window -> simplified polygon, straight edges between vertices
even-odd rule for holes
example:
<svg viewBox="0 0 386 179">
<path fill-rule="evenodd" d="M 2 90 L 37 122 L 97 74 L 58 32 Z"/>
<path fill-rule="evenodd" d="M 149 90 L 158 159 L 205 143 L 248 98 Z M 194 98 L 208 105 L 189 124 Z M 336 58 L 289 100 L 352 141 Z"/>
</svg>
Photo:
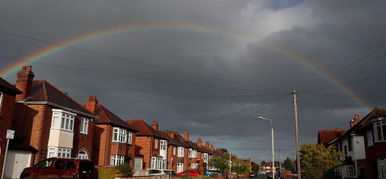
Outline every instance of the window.
<svg viewBox="0 0 386 179">
<path fill-rule="evenodd" d="M 110 164 L 111 165 L 115 166 L 118 165 L 124 164 L 125 160 L 124 161 L 124 156 L 118 155 L 111 155 Z"/>
<path fill-rule="evenodd" d="M 134 169 L 138 170 L 142 170 L 143 166 L 143 159 L 136 158 L 135 160 L 135 164 Z"/>
<path fill-rule="evenodd" d="M 88 132 L 88 126 L 89 120 L 85 118 L 83 118 L 81 119 L 80 128 L 80 133 L 85 134 L 89 133 Z"/>
<path fill-rule="evenodd" d="M 127 141 L 128 136 L 127 135 L 126 130 L 118 127 L 114 127 L 113 130 L 113 136 L 112 140 L 113 142 L 126 143 Z"/>
<path fill-rule="evenodd" d="M 54 157 L 63 158 L 71 158 L 71 150 L 70 148 L 54 147 L 49 147 L 48 150 L 48 158 Z"/>
<path fill-rule="evenodd" d="M 158 149 L 158 139 L 154 139 L 154 149 Z"/>
<path fill-rule="evenodd" d="M 152 157 L 151 160 L 151 168 L 153 169 L 157 168 L 156 167 L 157 162 L 156 157 Z"/>
<path fill-rule="evenodd" d="M 86 152 L 82 150 L 80 152 L 79 150 L 78 157 L 80 159 L 88 159 L 88 156 Z"/>
<path fill-rule="evenodd" d="M 196 163 L 192 163 L 191 165 L 191 169 L 197 169 L 198 164 Z"/>
<path fill-rule="evenodd" d="M 51 166 L 52 162 L 51 160 L 45 160 L 41 162 L 36 165 L 37 170 L 38 169 L 49 168 Z"/>
<path fill-rule="evenodd" d="M 184 148 L 182 147 L 178 147 L 178 157 L 184 157 Z"/>
<path fill-rule="evenodd" d="M 160 140 L 160 149 L 162 150 L 166 150 L 167 148 L 167 141 L 165 140 Z"/>
<path fill-rule="evenodd" d="M 128 137 L 127 142 L 128 144 L 132 144 L 132 132 L 129 132 L 128 130 Z"/>
<path fill-rule="evenodd" d="M 348 140 L 348 151 L 352 151 L 352 142 L 353 138 L 351 137 L 349 137 Z"/>
<path fill-rule="evenodd" d="M 51 125 L 51 129 L 57 129 L 66 131 L 71 132 L 73 132 L 74 124 L 74 122 L 76 114 L 71 113 L 63 110 L 57 109 L 53 109 L 52 112 L 53 110 Z"/>
<path fill-rule="evenodd" d="M 207 163 L 208 163 L 209 159 L 208 154 L 206 153 L 204 153 L 203 158 L 204 162 Z"/>
<path fill-rule="evenodd" d="M 196 158 L 197 156 L 197 151 L 195 150 L 190 148 L 189 151 L 189 158 Z"/>
<path fill-rule="evenodd" d="M 375 122 L 373 126 L 375 142 L 385 142 L 386 140 L 386 121 L 378 121 L 376 122 Z"/>
<path fill-rule="evenodd" d="M 175 155 L 176 155 L 176 147 L 173 147 L 173 151 L 172 154 Z"/>
<path fill-rule="evenodd" d="M 377 164 L 378 174 L 378 178 L 381 179 L 386 179 L 386 159 L 377 159 Z"/>
<path fill-rule="evenodd" d="M 355 166 L 351 165 L 347 165 L 346 171 L 347 169 L 346 173 L 347 171 L 347 176 L 345 177 L 355 177 Z"/>
<path fill-rule="evenodd" d="M 177 173 L 179 173 L 183 171 L 184 170 L 183 165 L 183 163 L 177 163 Z"/>
<path fill-rule="evenodd" d="M 373 146 L 374 143 L 373 138 L 373 134 L 372 130 L 368 130 L 367 133 L 367 142 L 368 146 Z"/>
</svg>

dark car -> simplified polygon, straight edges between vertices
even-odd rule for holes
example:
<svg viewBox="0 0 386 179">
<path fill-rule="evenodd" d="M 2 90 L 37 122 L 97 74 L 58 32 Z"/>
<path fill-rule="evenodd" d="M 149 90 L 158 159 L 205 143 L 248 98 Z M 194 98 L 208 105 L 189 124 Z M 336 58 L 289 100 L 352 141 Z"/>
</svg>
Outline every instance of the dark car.
<svg viewBox="0 0 386 179">
<path fill-rule="evenodd" d="M 91 179 L 97 179 L 98 177 L 97 170 L 94 165 L 92 161 L 88 160 L 78 159 L 51 158 L 50 158 L 45 160 L 44 160 L 37 164 L 31 167 L 24 169 L 20 176 L 21 179 L 45 178 L 70 178 Z"/>
</svg>

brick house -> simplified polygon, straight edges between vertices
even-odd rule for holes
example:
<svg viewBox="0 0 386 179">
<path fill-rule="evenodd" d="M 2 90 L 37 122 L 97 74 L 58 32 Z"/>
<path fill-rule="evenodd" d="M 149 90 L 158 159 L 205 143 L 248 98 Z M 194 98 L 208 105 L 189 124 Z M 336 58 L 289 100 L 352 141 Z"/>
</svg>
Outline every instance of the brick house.
<svg viewBox="0 0 386 179">
<path fill-rule="evenodd" d="M 134 167 L 135 151 L 135 144 L 136 130 L 131 127 L 124 121 L 109 110 L 103 105 L 99 104 L 96 96 L 90 96 L 87 101 L 85 107 L 88 111 L 97 116 L 95 120 L 94 139 L 94 148 L 96 149 L 93 156 L 96 165 L 101 166 L 113 166 L 125 163 L 125 162 L 129 163 L 131 167 Z"/>
<path fill-rule="evenodd" d="M 153 120 L 150 127 L 144 120 L 138 119 L 132 119 L 127 121 L 127 124 L 131 126 L 138 131 L 136 135 L 136 147 L 135 170 L 148 169 L 166 169 L 167 167 L 168 145 L 168 141 L 169 137 L 164 133 L 158 130 L 158 122 Z"/>
<path fill-rule="evenodd" d="M 20 94 L 21 92 L 16 88 L 5 80 L 1 78 L 0 79 L 0 176 L 2 173 L 2 171 L 5 154 L 6 144 L 7 139 L 6 138 L 6 133 L 8 129 L 12 129 L 12 123 L 14 107 L 15 99 L 16 94 Z"/>
<path fill-rule="evenodd" d="M 176 143 L 177 147 L 176 146 L 176 151 L 177 155 L 173 158 L 172 170 L 176 172 L 177 173 L 184 171 L 184 170 L 189 169 L 189 159 L 188 155 L 189 145 L 180 134 L 174 131 L 166 131 L 169 137 L 173 139 Z"/>
<path fill-rule="evenodd" d="M 342 152 L 345 155 L 339 159 L 343 162 L 343 165 L 335 169 L 340 173 L 343 178 L 361 178 L 365 176 L 365 164 L 366 156 L 365 151 L 364 138 L 362 135 L 358 135 L 354 130 L 354 126 L 360 121 L 360 116 L 357 114 L 355 114 L 354 119 L 350 123 L 350 129 L 345 132 L 329 143 L 329 145 L 334 145 L 338 151 Z"/>
<path fill-rule="evenodd" d="M 37 151 L 32 156 L 24 153 L 20 150 L 11 150 L 9 154 L 10 158 L 8 165 L 15 167 L 11 170 L 27 167 L 25 166 L 17 166 L 21 163 L 35 164 L 42 160 L 51 157 L 76 158 L 85 158 L 92 159 L 93 153 L 93 144 L 94 122 L 95 116 L 88 111 L 65 93 L 61 91 L 47 81 L 41 80 L 33 80 L 34 76 L 31 66 L 23 66 L 21 70 L 17 73 L 16 88 L 23 93 L 16 96 L 15 111 L 12 125 L 15 130 L 15 146 L 31 146 Z"/>
<path fill-rule="evenodd" d="M 364 140 L 365 156 L 366 159 L 362 165 L 363 165 L 365 169 L 360 170 L 359 173 L 364 172 L 365 177 L 371 179 L 381 179 L 386 178 L 386 109 L 378 107 L 376 107 L 368 114 L 363 118 L 353 127 L 350 130 L 359 135 L 363 136 Z"/>
</svg>

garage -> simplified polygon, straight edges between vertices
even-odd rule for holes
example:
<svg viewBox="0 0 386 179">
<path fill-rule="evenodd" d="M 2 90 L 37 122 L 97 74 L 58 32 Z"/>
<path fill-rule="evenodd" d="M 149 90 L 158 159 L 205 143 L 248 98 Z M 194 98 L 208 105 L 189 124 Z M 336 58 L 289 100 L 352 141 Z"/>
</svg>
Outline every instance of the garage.
<svg viewBox="0 0 386 179">
<path fill-rule="evenodd" d="M 31 162 L 32 153 L 31 151 L 19 150 L 9 150 L 7 155 L 7 159 L 5 168 L 5 172 L 4 174 L 5 178 L 10 178 L 14 179 L 15 178 L 19 178 L 21 173 L 22 172 L 24 168 L 29 167 Z"/>
</svg>

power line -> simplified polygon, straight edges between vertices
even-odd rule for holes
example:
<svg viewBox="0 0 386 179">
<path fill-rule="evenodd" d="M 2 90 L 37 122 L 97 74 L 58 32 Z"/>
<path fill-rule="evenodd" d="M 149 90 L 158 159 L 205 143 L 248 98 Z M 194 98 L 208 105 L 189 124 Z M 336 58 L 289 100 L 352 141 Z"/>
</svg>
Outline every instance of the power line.
<svg viewBox="0 0 386 179">
<path fill-rule="evenodd" d="M 165 66 L 148 63 L 143 62 L 136 59 L 131 58 L 131 59 L 103 53 L 89 50 L 75 47 L 67 45 L 60 43 L 50 41 L 37 38 L 29 36 L 22 34 L 11 32 L 3 30 L 0 29 L 0 33 L 8 34 L 9 35 L 40 42 L 42 43 L 56 45 L 65 48 L 70 49 L 81 52 L 94 55 L 101 56 L 120 61 L 125 62 L 129 62 L 138 64 L 150 67 L 155 68 L 161 69 L 174 72 L 182 73 L 186 74 L 203 78 L 209 78 L 217 81 L 221 81 L 223 82 L 240 84 L 257 88 L 265 89 L 270 90 L 283 91 L 283 90 L 259 86 L 247 83 L 238 81 L 228 80 L 201 74 L 180 70 Z"/>
<path fill-rule="evenodd" d="M 349 64 L 345 66 L 341 67 L 331 74 L 332 79 L 322 79 L 314 82 L 310 85 L 299 90 L 300 91 L 301 91 L 318 86 L 319 86 L 324 83 L 321 82 L 326 82 L 329 80 L 336 79 L 337 77 L 350 72 L 357 69 L 362 68 L 366 65 L 371 63 L 382 57 L 386 54 L 384 54 L 373 59 L 363 65 L 363 64 L 358 67 L 350 69 L 350 67 L 369 57 L 374 54 L 383 49 L 386 47 L 386 45 L 383 45 L 379 47 L 362 56 L 358 58 Z M 315 84 L 317 85 L 314 85 Z"/>
<path fill-rule="evenodd" d="M 174 84 L 187 85 L 205 87 L 215 88 L 219 88 L 231 90 L 251 91 L 255 91 L 257 90 L 250 89 L 238 88 L 222 86 L 209 85 L 197 83 L 189 83 L 176 81 L 164 80 L 155 79 L 142 77 L 131 75 L 126 75 L 114 73 L 92 70 L 83 68 L 71 67 L 67 66 L 50 64 L 39 62 L 34 62 L 37 64 L 59 69 L 63 70 L 64 69 L 82 72 L 94 73 L 99 74 L 107 75 L 117 77 L 125 78 L 130 78 L 138 80 L 143 80 L 156 82 Z M 9 59 L 9 58 L 4 56 L 0 56 L 0 58 L 2 58 Z"/>
<path fill-rule="evenodd" d="M 312 96 L 323 96 L 338 97 L 351 98 L 356 97 L 360 98 L 375 99 L 375 100 L 377 99 L 382 100 L 386 99 L 386 97 L 384 96 L 358 96 L 342 95 L 326 94 L 315 94 L 307 93 L 303 93 L 303 95 Z"/>
</svg>

